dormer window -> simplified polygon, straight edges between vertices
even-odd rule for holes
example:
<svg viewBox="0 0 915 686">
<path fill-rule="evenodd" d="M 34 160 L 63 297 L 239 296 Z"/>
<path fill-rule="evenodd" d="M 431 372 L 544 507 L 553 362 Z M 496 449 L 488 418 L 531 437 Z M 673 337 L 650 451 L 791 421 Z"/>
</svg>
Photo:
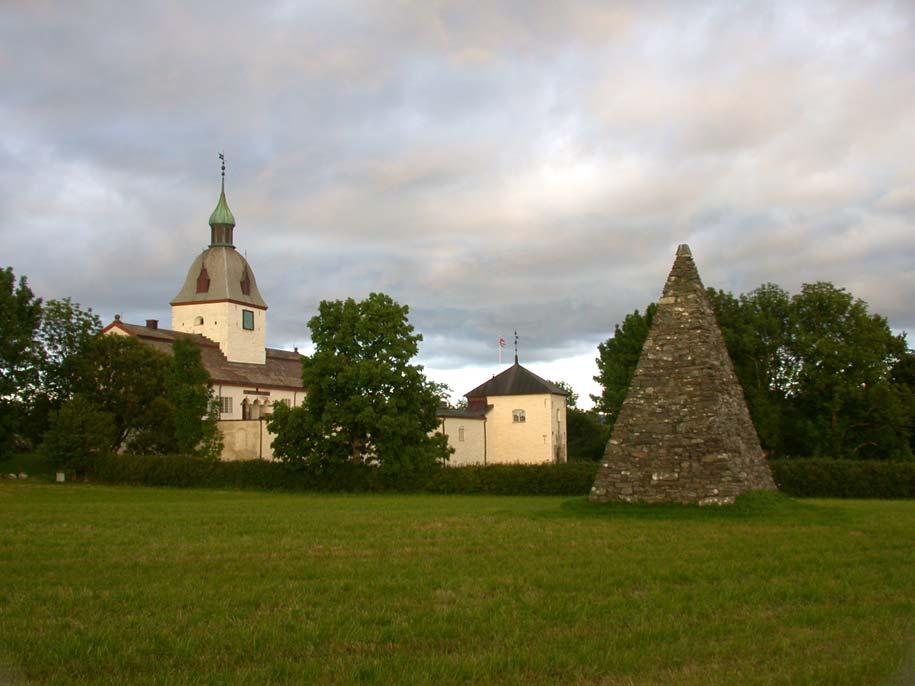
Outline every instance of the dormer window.
<svg viewBox="0 0 915 686">
<path fill-rule="evenodd" d="M 243 329 L 254 331 L 254 312 L 250 310 L 242 310 L 242 323 Z"/>
<path fill-rule="evenodd" d="M 196 293 L 206 293 L 209 291 L 210 283 L 210 279 L 207 271 L 205 267 L 202 267 L 200 272 L 197 278 L 196 289 Z"/>
<path fill-rule="evenodd" d="M 250 279 L 247 267 L 245 267 L 242 278 L 240 284 L 241 292 L 245 295 L 250 295 L 250 291 L 251 287 Z"/>
<path fill-rule="evenodd" d="M 516 409 L 512 411 L 513 423 L 526 423 L 526 415 L 525 410 L 521 409 Z"/>
</svg>

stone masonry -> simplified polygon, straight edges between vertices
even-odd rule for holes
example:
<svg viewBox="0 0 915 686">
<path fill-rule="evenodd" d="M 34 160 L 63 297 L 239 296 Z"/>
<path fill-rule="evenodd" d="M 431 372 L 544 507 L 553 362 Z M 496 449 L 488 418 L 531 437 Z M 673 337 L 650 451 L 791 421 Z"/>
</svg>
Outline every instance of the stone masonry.
<svg viewBox="0 0 915 686">
<path fill-rule="evenodd" d="M 688 246 L 680 245 L 632 381 L 598 471 L 590 497 L 594 501 L 659 502 L 697 503 L 701 505 L 732 503 L 737 495 L 749 490 L 772 490 L 776 489 L 725 344 Z"/>
</svg>

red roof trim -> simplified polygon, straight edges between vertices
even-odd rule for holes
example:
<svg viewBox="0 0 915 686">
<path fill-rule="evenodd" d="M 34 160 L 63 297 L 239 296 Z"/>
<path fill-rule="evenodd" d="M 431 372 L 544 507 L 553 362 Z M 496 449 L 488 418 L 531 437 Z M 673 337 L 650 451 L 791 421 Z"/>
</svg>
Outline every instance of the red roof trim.
<svg viewBox="0 0 915 686">
<path fill-rule="evenodd" d="M 214 300 L 198 300 L 175 302 L 169 303 L 173 306 L 208 304 L 227 302 L 261 310 L 268 310 L 267 306 L 262 306 L 251 303 L 233 299 L 216 299 Z"/>
</svg>

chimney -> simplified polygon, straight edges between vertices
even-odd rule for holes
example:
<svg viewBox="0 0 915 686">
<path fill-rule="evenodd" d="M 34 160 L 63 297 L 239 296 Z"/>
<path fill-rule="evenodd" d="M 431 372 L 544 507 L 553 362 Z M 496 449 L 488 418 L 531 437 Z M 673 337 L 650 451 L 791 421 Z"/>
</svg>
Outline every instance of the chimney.
<svg viewBox="0 0 915 686">
<path fill-rule="evenodd" d="M 158 329 L 158 320 L 154 319 L 147 319 L 146 322 L 146 328 L 151 329 Z"/>
</svg>

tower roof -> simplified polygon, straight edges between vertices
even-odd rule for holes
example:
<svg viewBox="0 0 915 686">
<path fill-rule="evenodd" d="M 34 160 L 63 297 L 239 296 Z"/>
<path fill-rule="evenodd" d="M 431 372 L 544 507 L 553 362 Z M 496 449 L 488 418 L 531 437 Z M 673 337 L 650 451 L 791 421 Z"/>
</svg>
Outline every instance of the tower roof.
<svg viewBox="0 0 915 686">
<path fill-rule="evenodd" d="M 224 178 L 221 187 L 221 191 L 216 208 L 213 211 L 209 219 L 209 224 L 212 228 L 218 225 L 225 226 L 230 226 L 234 227 L 236 222 L 233 215 L 228 206 L 225 193 Z"/>
<path fill-rule="evenodd" d="M 495 396 L 547 394 L 567 395 L 566 391 L 552 383 L 543 379 L 520 365 L 516 358 L 515 363 L 510 367 L 466 394 L 465 397 L 469 398 Z"/>
<path fill-rule="evenodd" d="M 232 301 L 262 309 L 268 308 L 258 289 L 253 271 L 245 257 L 231 246 L 211 246 L 196 257 L 189 270 L 181 290 L 171 301 L 171 306 L 197 302 Z"/>
</svg>

